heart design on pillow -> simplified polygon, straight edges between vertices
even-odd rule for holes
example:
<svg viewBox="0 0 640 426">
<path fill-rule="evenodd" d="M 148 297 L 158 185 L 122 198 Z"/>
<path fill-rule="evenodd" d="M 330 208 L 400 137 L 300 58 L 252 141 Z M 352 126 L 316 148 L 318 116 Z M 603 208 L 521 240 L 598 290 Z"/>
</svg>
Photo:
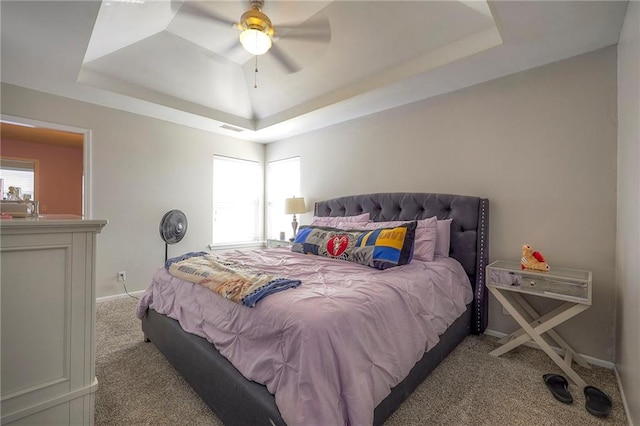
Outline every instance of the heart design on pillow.
<svg viewBox="0 0 640 426">
<path fill-rule="evenodd" d="M 333 256 L 337 257 L 341 255 L 345 251 L 348 246 L 349 239 L 347 235 L 337 235 L 328 240 L 327 247 L 327 251 Z"/>
</svg>

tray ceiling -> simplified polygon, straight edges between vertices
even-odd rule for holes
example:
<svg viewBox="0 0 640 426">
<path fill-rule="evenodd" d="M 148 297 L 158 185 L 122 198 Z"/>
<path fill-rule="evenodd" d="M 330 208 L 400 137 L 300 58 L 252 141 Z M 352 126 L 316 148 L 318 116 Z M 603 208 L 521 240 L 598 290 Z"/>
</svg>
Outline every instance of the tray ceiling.
<svg viewBox="0 0 640 426">
<path fill-rule="evenodd" d="M 626 11 L 626 2 L 570 2 L 398 1 L 266 1 L 263 10 L 271 19 L 276 30 L 275 44 L 297 71 L 287 70 L 271 51 L 257 59 L 242 49 L 238 40 L 239 30 L 231 27 L 250 6 L 248 1 L 174 1 L 115 0 L 99 2 L 2 2 L 2 81 L 201 128 L 248 140 L 268 142 L 407 103 L 615 43 Z M 299 40 L 310 30 L 326 26 L 326 34 L 320 41 Z M 229 23 L 225 24 L 209 18 L 209 14 Z"/>
</svg>

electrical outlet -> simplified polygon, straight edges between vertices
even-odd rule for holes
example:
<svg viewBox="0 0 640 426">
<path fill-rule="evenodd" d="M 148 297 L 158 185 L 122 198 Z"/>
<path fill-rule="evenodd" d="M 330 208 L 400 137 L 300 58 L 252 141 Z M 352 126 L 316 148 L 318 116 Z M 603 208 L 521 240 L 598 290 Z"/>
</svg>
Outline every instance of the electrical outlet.
<svg viewBox="0 0 640 426">
<path fill-rule="evenodd" d="M 126 280 L 126 271 L 119 271 L 117 276 L 118 278 L 118 282 L 125 282 Z"/>
</svg>

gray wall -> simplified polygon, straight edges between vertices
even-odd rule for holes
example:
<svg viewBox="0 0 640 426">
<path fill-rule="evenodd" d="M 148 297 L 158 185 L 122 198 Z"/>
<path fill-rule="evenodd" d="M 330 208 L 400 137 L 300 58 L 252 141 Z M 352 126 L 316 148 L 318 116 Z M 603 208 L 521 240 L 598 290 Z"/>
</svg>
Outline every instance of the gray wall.
<svg viewBox="0 0 640 426">
<path fill-rule="evenodd" d="M 621 100 L 620 172 L 617 176 L 616 47 L 611 47 L 451 93 L 265 146 L 233 139 L 145 117 L 8 85 L 2 84 L 2 113 L 92 130 L 92 170 L 93 217 L 108 219 L 110 223 L 98 237 L 97 296 L 123 293 L 115 272 L 127 269 L 129 291 L 145 289 L 151 275 L 164 258 L 164 247 L 156 229 L 163 213 L 172 208 L 184 209 L 191 223 L 185 240 L 170 249 L 170 255 L 205 248 L 211 237 L 211 181 L 213 153 L 263 161 L 301 155 L 303 194 L 309 202 L 347 194 L 387 191 L 417 191 L 470 194 L 488 197 L 491 201 L 491 259 L 519 259 L 521 244 L 527 242 L 545 254 L 551 265 L 590 269 L 594 272 L 593 307 L 559 328 L 579 352 L 604 360 L 614 361 L 616 270 L 618 274 L 618 367 L 633 399 L 638 401 L 638 325 L 637 237 L 621 238 L 617 270 L 614 261 L 616 226 L 616 179 L 620 180 L 625 197 L 621 197 L 619 235 L 637 235 L 638 169 L 637 101 L 629 106 Z M 637 34 L 632 32 L 632 46 L 621 59 L 621 91 L 637 82 L 637 76 L 625 77 L 636 66 Z M 509 333 L 516 324 L 491 300 L 490 329 Z M 302 216 L 302 223 L 311 219 L 309 214 Z M 631 19 L 637 20 L 637 4 Z M 628 35 L 633 25 L 624 24 Z"/>
<path fill-rule="evenodd" d="M 628 8 L 618 48 L 618 190 L 616 263 L 617 281 L 617 317 L 616 366 L 627 399 L 629 416 L 633 424 L 640 424 L 640 251 L 640 68 L 640 2 L 630 2 Z"/>
<path fill-rule="evenodd" d="M 107 219 L 109 223 L 98 236 L 97 277 L 96 285 L 98 297 L 125 293 L 116 278 L 117 271 L 127 271 L 127 287 L 129 291 L 142 290 L 148 286 L 152 274 L 164 261 L 164 244 L 159 235 L 158 225 L 164 213 L 175 208 L 184 211 L 188 219 L 188 231 L 182 241 L 169 247 L 169 256 L 191 251 L 205 250 L 211 241 L 212 223 L 212 167 L 214 154 L 243 158 L 263 162 L 265 150 L 264 145 L 230 138 L 159 120 L 9 85 L 3 84 L 1 106 L 4 114 L 92 130 L 91 170 L 92 218 Z"/>
<path fill-rule="evenodd" d="M 502 78 L 444 95 L 268 145 L 266 155 L 267 161 L 301 155 L 302 193 L 311 204 L 317 200 L 343 195 L 384 191 L 418 191 L 466 194 L 488 197 L 491 204 L 490 259 L 520 259 L 522 243 L 528 243 L 543 253 L 551 265 L 593 270 L 593 307 L 558 329 L 579 352 L 610 362 L 614 360 L 615 269 L 614 264 L 616 218 L 616 51 L 615 46 Z M 503 313 L 496 301 L 491 299 L 489 329 L 507 333 L 515 329 L 515 321 Z M 311 220 L 308 213 L 302 217 L 301 224 Z"/>
</svg>

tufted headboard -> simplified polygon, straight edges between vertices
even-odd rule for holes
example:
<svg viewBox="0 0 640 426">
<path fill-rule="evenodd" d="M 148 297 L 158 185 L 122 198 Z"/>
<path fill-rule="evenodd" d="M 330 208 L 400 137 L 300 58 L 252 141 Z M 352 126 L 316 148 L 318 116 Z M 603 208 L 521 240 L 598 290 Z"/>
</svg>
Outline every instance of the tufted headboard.
<svg viewBox="0 0 640 426">
<path fill-rule="evenodd" d="M 376 193 L 371 194 L 348 196 L 317 202 L 313 213 L 317 216 L 350 216 L 369 212 L 372 221 L 414 220 L 423 219 L 435 216 L 439 219 L 453 219 L 451 226 L 450 255 L 462 264 L 474 288 L 474 295 L 471 330 L 475 334 L 480 334 L 486 329 L 488 318 L 488 299 L 485 284 L 485 269 L 488 259 L 489 200 L 485 198 L 459 195 L 427 193 Z"/>
</svg>

